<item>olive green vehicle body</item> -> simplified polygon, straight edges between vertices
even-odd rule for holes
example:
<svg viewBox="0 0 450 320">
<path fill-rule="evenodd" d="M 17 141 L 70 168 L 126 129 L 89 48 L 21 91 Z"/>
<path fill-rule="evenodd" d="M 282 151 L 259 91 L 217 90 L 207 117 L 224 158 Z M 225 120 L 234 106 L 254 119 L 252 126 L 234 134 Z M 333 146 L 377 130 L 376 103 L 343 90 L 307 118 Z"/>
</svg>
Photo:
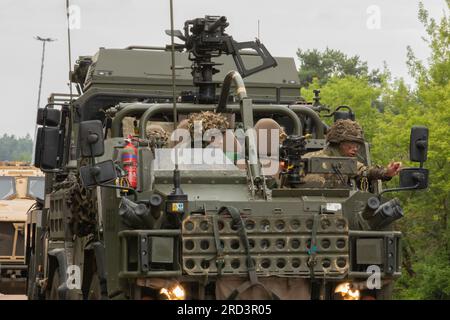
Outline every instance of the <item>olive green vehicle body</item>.
<svg viewBox="0 0 450 320">
<path fill-rule="evenodd" d="M 90 298 L 139 299 L 147 294 L 145 287 L 155 288 L 156 279 L 176 280 L 184 286 L 188 299 L 214 299 L 214 284 L 217 278 L 236 277 L 247 279 L 246 254 L 228 215 L 218 215 L 221 207 L 233 207 L 239 210 L 247 227 L 247 236 L 254 245 L 250 250 L 250 257 L 255 260 L 258 278 L 274 277 L 311 279 L 312 273 L 307 263 L 310 238 L 315 237 L 317 248 L 313 277 L 324 289 L 319 297 L 332 299 L 336 284 L 352 281 L 358 289 L 367 290 L 368 266 L 375 265 L 380 268 L 382 288 L 369 291 L 375 298 L 390 298 L 391 281 L 401 275 L 400 246 L 400 232 L 394 231 L 392 225 L 379 230 L 372 230 L 364 217 L 368 210 L 367 201 L 381 190 L 381 182 L 372 182 L 370 193 L 354 188 L 319 188 L 305 184 L 297 188 L 272 189 L 265 193 L 253 192 L 248 170 L 180 170 L 181 187 L 187 198 L 180 228 L 161 229 L 161 221 L 167 214 L 165 204 L 173 189 L 173 171 L 153 168 L 154 153 L 148 145 L 141 144 L 138 149 L 138 175 L 137 200 L 147 200 L 155 193 L 163 198 L 162 204 L 151 208 L 152 220 L 149 227 L 138 229 L 126 228 L 118 213 L 121 200 L 125 195 L 119 190 L 98 186 L 83 194 L 83 199 L 74 207 L 74 184 L 85 161 L 81 159 L 78 141 L 79 122 L 95 119 L 104 120 L 106 108 L 115 107 L 116 111 L 112 117 L 112 128 L 104 142 L 105 152 L 96 162 L 107 160 L 120 161 L 124 144 L 122 120 L 126 117 L 136 117 L 142 139 L 148 121 L 168 122 L 172 125 L 172 88 L 169 51 L 148 48 L 102 49 L 92 58 L 85 81 L 80 65 L 76 68 L 72 79 L 80 82 L 83 90 L 77 99 L 67 104 L 69 113 L 64 139 L 64 159 L 59 172 L 47 172 L 45 204 L 42 210 L 35 210 L 29 218 L 28 225 L 36 231 L 33 238 L 28 239 L 31 274 L 28 284 L 29 298 L 53 298 L 76 299 Z M 289 134 L 303 134 L 304 116 L 311 116 L 310 105 L 294 105 L 299 99 L 299 85 L 296 67 L 293 58 L 276 58 L 278 66 L 244 78 L 248 99 L 228 103 L 227 113 L 234 114 L 237 122 L 249 122 L 243 125 L 252 127 L 257 119 L 279 115 L 289 119 L 292 125 Z M 195 91 L 189 69 L 176 68 L 177 97 L 184 91 Z M 215 109 L 217 105 L 206 105 L 183 102 L 176 105 L 180 117 L 189 113 Z M 224 245 L 222 256 L 224 264 L 219 276 L 214 228 L 214 219 L 222 221 L 218 236 Z M 235 68 L 231 58 L 221 56 L 218 61 L 224 63 L 214 77 L 219 89 L 226 73 Z M 323 127 L 316 130 L 307 145 L 308 151 L 317 151 L 325 146 Z M 68 288 L 66 271 L 69 265 L 79 266 L 81 283 L 77 288 Z M 176 67 L 190 67 L 185 53 L 176 52 Z M 367 142 L 360 150 L 360 161 L 372 164 Z M 91 231 L 82 232 L 83 222 L 92 225 Z M 243 58 L 251 60 L 255 58 L 250 55 Z"/>
</svg>

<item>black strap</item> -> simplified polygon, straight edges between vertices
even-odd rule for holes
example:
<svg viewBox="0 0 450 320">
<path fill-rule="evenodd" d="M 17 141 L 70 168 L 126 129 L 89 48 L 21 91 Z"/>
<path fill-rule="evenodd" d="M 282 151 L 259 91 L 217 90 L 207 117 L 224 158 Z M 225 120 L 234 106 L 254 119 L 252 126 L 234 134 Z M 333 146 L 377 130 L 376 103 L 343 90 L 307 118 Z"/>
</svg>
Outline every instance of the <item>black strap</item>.
<svg viewBox="0 0 450 320">
<path fill-rule="evenodd" d="M 311 242 L 310 247 L 307 252 L 309 256 L 307 263 L 307 264 L 309 268 L 311 280 L 311 297 L 317 296 L 314 290 L 316 280 L 315 277 L 314 269 L 317 263 L 317 256 L 316 258 L 317 250 L 317 232 L 319 221 L 319 214 L 315 213 L 313 219 L 313 224 L 311 234 Z"/>
<path fill-rule="evenodd" d="M 224 262 L 223 248 L 220 241 L 220 237 L 218 225 L 218 216 L 213 214 L 212 219 L 213 227 L 213 231 L 216 248 L 216 252 L 217 252 L 216 256 L 217 274 L 221 276 L 223 265 L 224 267 L 225 260 Z"/>
<path fill-rule="evenodd" d="M 278 300 L 280 299 L 275 293 L 265 287 L 262 283 L 258 281 L 255 265 L 253 260 L 250 254 L 250 245 L 248 237 L 239 210 L 234 207 L 226 206 L 219 209 L 218 213 L 219 215 L 226 210 L 230 215 L 232 219 L 233 225 L 237 228 L 237 232 L 244 246 L 245 251 L 247 260 L 247 267 L 249 278 L 249 280 L 245 282 L 233 291 L 227 299 L 228 300 L 232 300 L 236 299 L 239 295 L 251 288 L 252 287 L 257 286 L 261 286 L 271 299 Z"/>
</svg>

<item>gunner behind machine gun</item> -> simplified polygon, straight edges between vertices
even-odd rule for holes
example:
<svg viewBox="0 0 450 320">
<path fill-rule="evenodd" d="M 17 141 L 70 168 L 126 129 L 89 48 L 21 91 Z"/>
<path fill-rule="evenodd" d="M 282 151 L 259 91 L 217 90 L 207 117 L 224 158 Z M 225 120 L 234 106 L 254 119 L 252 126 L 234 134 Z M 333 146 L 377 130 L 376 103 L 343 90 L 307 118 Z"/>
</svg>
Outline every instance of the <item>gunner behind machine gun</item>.
<svg viewBox="0 0 450 320">
<path fill-rule="evenodd" d="M 304 158 L 323 157 L 356 157 L 361 144 L 364 143 L 363 132 L 361 126 L 356 122 L 348 119 L 336 121 L 329 129 L 326 138 L 327 146 L 322 150 L 315 152 L 306 154 Z M 398 174 L 401 169 L 401 162 L 391 162 L 386 168 L 378 165 L 372 166 L 367 166 L 357 160 L 356 167 L 356 175 L 353 177 L 356 178 L 357 187 L 363 190 L 367 190 L 369 186 L 370 181 L 379 179 L 383 181 L 387 181 Z M 322 184 L 330 182 L 335 186 L 343 186 L 349 184 L 348 177 L 337 172 L 333 175 L 325 174 L 311 174 L 304 178 L 305 182 L 318 182 Z"/>
</svg>

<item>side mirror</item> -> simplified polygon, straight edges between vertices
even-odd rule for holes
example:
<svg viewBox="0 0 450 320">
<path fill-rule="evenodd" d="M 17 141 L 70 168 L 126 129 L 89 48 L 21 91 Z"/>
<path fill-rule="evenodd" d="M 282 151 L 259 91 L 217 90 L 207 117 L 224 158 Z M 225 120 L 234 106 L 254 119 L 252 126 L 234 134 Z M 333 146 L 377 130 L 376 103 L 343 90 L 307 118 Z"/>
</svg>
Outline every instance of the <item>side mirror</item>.
<svg viewBox="0 0 450 320">
<path fill-rule="evenodd" d="M 62 160 L 62 151 L 60 151 L 60 130 L 55 127 L 42 127 L 38 129 L 35 150 L 35 158 L 34 165 L 40 168 L 44 171 L 59 168 Z"/>
<path fill-rule="evenodd" d="M 81 155 L 84 157 L 95 157 L 102 156 L 104 153 L 103 126 L 100 120 L 90 120 L 88 121 L 84 121 L 80 123 L 79 132 L 79 145 L 81 149 Z"/>
<path fill-rule="evenodd" d="M 414 126 L 411 128 L 410 145 L 410 159 L 411 161 L 423 163 L 427 160 L 428 140 L 428 128 L 421 126 Z"/>
<path fill-rule="evenodd" d="M 85 188 L 91 187 L 111 181 L 116 179 L 117 177 L 116 169 L 112 160 L 107 160 L 102 162 L 101 162 L 91 166 L 90 165 L 81 167 L 80 170 L 80 176 L 82 184 Z"/>
<path fill-rule="evenodd" d="M 59 125 L 61 120 L 61 114 L 60 110 L 47 108 L 39 108 L 37 114 L 37 119 L 36 121 L 37 125 L 48 126 L 50 126 L 55 127 Z"/>
<path fill-rule="evenodd" d="M 428 188 L 428 177 L 429 173 L 428 169 L 420 168 L 405 168 L 400 171 L 400 187 L 403 188 L 420 189 L 424 189 Z"/>
</svg>

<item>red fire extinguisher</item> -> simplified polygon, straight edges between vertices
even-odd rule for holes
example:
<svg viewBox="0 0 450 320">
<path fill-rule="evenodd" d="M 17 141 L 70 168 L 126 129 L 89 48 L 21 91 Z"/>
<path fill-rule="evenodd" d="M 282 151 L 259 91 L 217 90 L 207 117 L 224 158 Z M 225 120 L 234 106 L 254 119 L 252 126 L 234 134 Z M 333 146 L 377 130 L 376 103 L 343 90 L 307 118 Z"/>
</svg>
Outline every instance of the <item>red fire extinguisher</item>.
<svg viewBox="0 0 450 320">
<path fill-rule="evenodd" d="M 126 139 L 127 143 L 124 148 L 122 154 L 122 160 L 123 168 L 128 172 L 127 179 L 128 177 L 129 186 L 133 188 L 137 188 L 137 148 L 132 142 L 130 136 L 129 139 Z"/>
</svg>

